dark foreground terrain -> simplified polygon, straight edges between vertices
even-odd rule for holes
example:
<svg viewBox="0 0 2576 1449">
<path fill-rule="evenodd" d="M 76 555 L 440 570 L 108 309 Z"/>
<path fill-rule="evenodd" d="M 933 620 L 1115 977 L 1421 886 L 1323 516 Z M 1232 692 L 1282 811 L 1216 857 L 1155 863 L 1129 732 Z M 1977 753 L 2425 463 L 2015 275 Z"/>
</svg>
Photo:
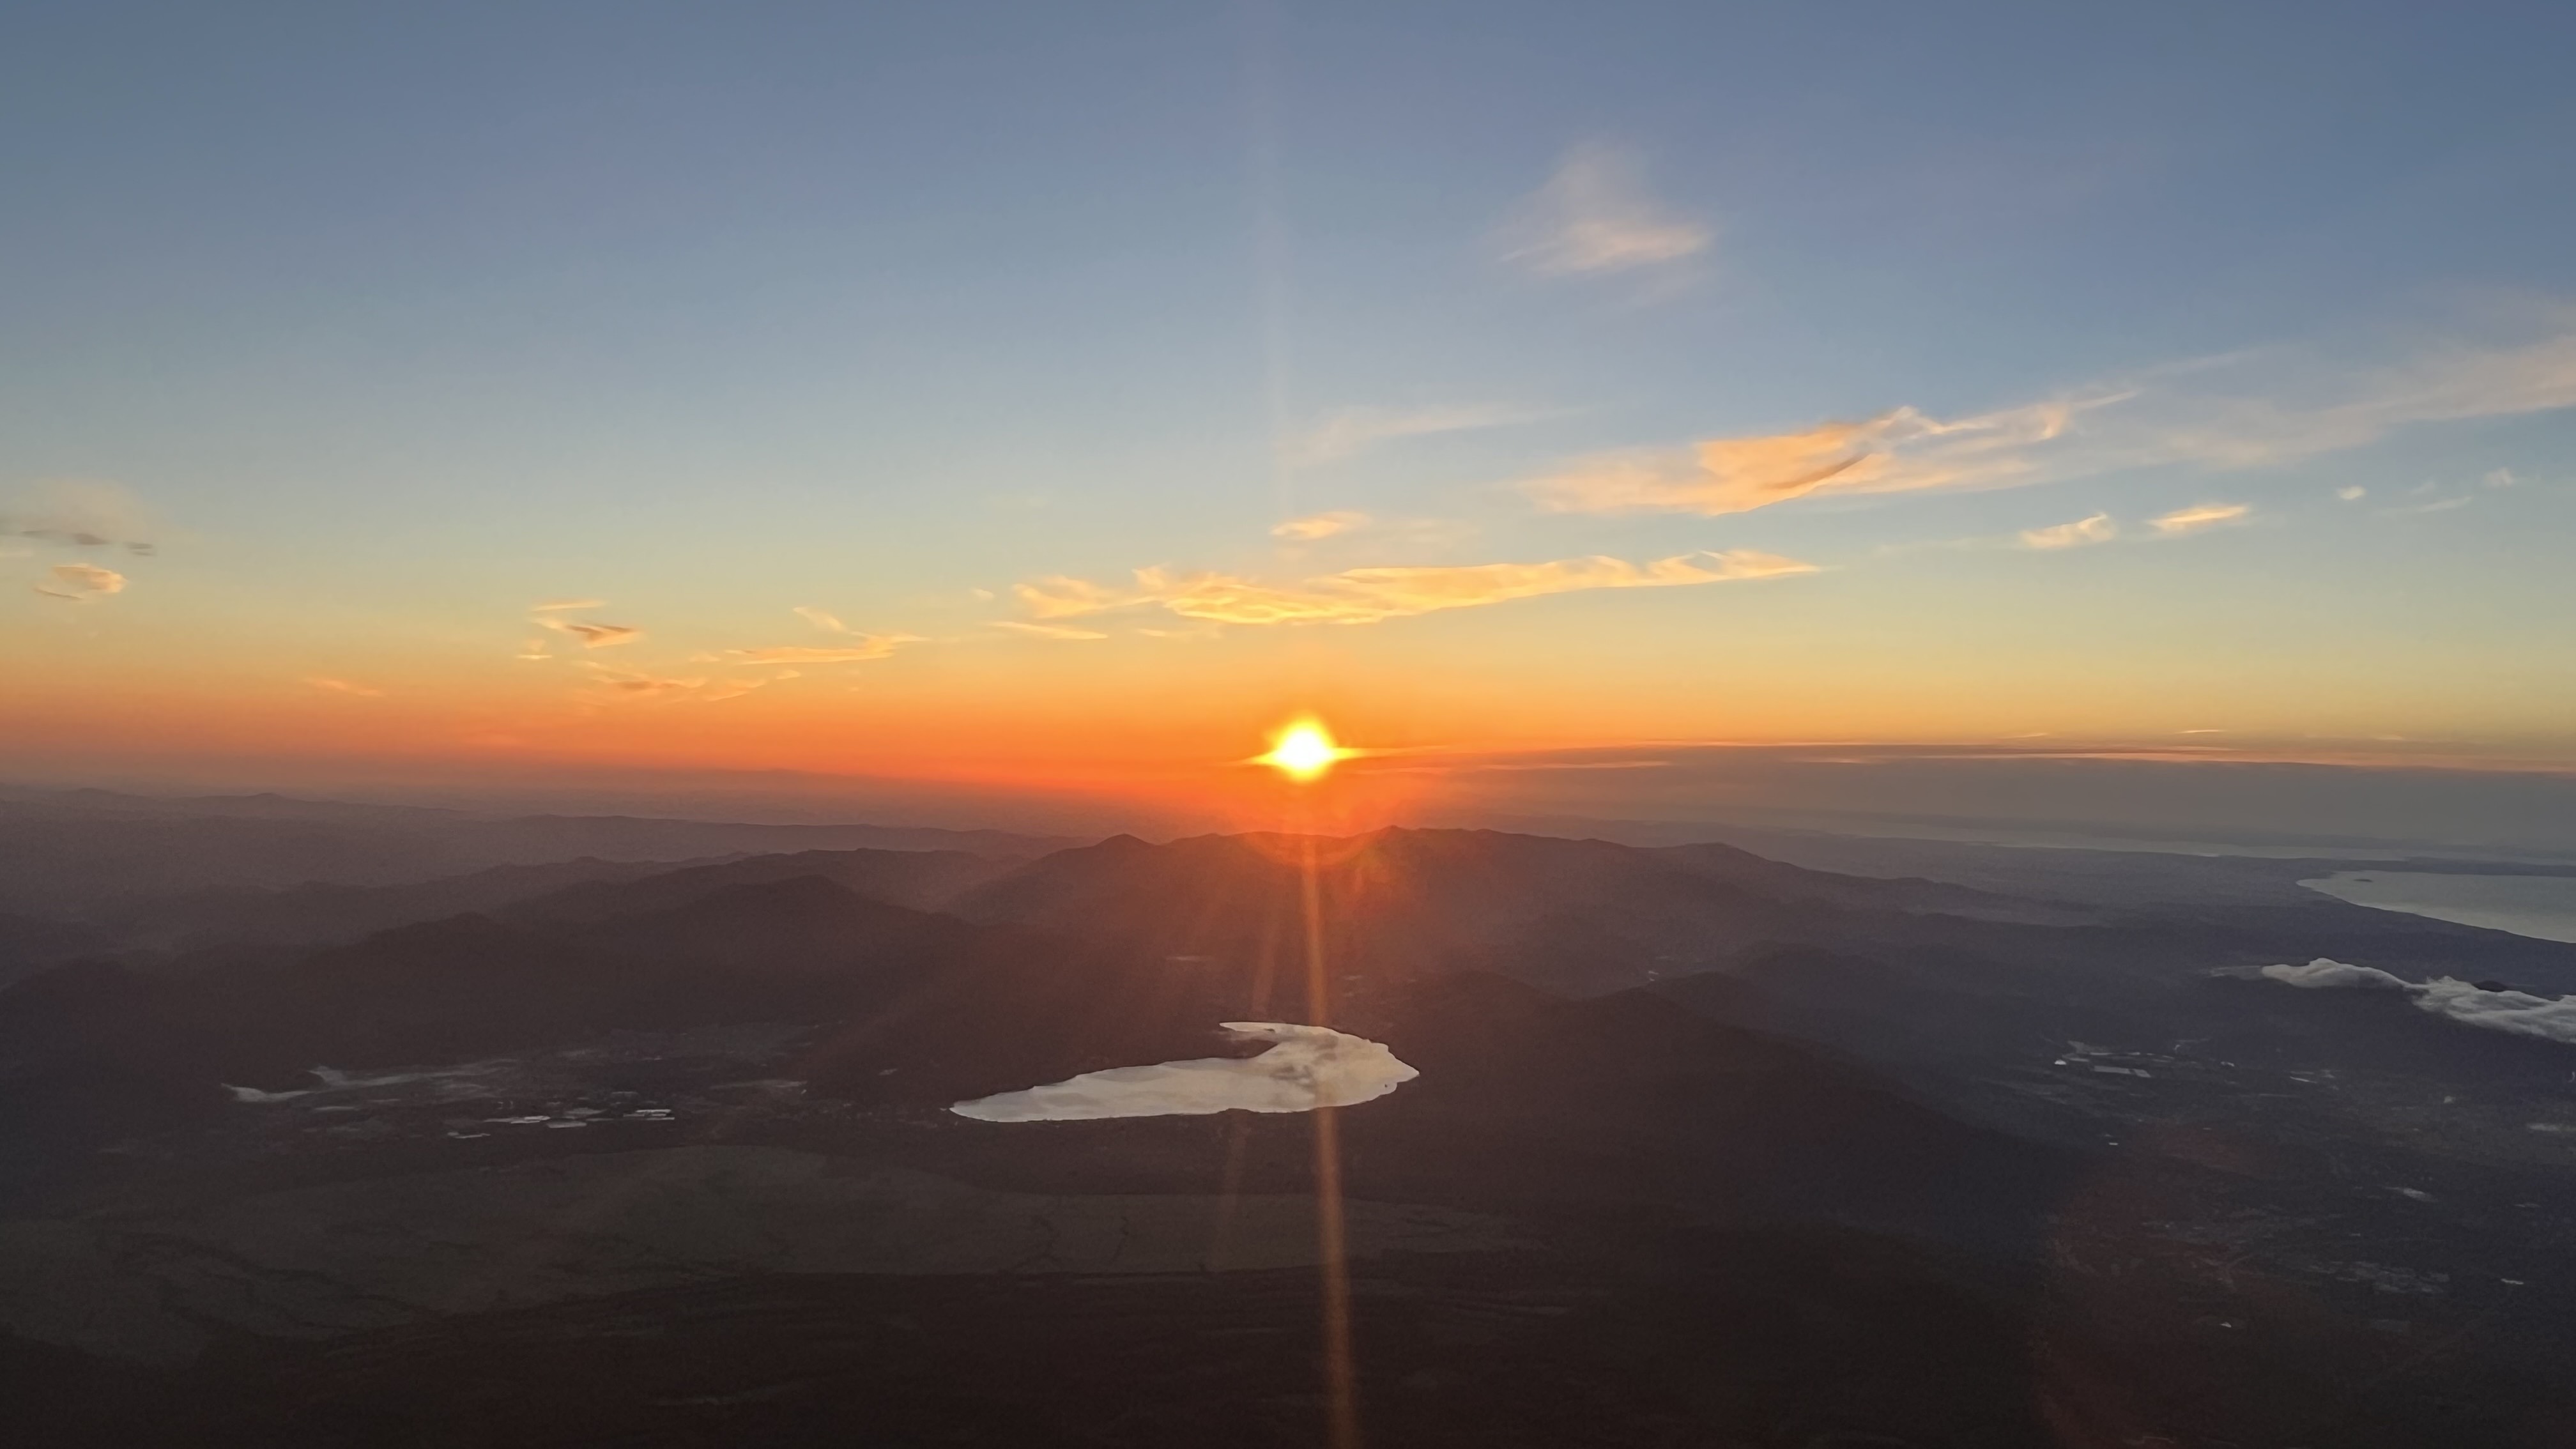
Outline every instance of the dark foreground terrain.
<svg viewBox="0 0 2576 1449">
<path fill-rule="evenodd" d="M 0 1397 L 21 1443 L 138 1445 L 1323 1444 L 1329 1436 L 1328 1316 L 1345 1311 L 1361 1432 L 1377 1445 L 2111 1446 L 2553 1446 L 2576 1441 L 2575 1048 L 2439 1020 L 2384 994 L 2295 991 L 2246 972 L 2315 955 L 2553 992 L 2576 988 L 2576 949 L 2353 907 L 2249 877 L 2218 893 L 2057 891 L 1830 874 L 1708 845 L 1662 850 L 1474 832 L 1397 832 L 1315 845 L 1332 1023 L 1385 1044 L 1421 1074 L 1384 1098 L 1321 1114 L 987 1123 L 946 1112 L 954 1101 L 1105 1068 L 1228 1053 L 1218 1021 L 1309 1018 L 1297 840 L 1245 837 L 1021 854 L 862 848 L 486 869 L 453 878 L 114 900 L 21 932 L 55 954 L 0 997 Z"/>
</svg>

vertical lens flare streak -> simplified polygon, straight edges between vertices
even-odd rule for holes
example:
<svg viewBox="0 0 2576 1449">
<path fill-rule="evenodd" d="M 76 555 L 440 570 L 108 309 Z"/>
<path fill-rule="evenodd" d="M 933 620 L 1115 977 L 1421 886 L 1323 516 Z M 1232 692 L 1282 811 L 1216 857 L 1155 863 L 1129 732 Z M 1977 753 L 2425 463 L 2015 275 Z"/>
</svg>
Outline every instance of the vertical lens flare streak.
<svg viewBox="0 0 2576 1449">
<path fill-rule="evenodd" d="M 1314 1137 L 1322 1354 L 1325 1383 L 1327 1444 L 1333 1449 L 1358 1449 L 1361 1443 L 1337 1108 L 1319 1100 L 1310 1115 Z M 1299 843 L 1299 884 L 1309 1025 L 1329 1026 L 1332 1016 L 1318 853 L 1309 795 L 1300 792 L 1291 808 L 1290 833 Z M 1308 716 L 1292 721 L 1272 737 L 1272 749 L 1247 763 L 1270 766 L 1301 786 L 1319 781 L 1335 764 L 1360 752 L 1341 748 L 1321 720 Z"/>
<path fill-rule="evenodd" d="M 1332 1449 L 1359 1449 L 1360 1440 L 1337 1115 L 1336 1107 L 1320 1101 L 1312 1114 L 1316 1170 L 1317 1220 L 1324 1369 L 1326 1380 L 1328 1443 Z M 1310 1023 L 1328 1026 L 1331 1014 L 1330 983 L 1325 960 L 1321 898 L 1315 839 L 1310 829 L 1301 833 L 1301 886 Z"/>
</svg>

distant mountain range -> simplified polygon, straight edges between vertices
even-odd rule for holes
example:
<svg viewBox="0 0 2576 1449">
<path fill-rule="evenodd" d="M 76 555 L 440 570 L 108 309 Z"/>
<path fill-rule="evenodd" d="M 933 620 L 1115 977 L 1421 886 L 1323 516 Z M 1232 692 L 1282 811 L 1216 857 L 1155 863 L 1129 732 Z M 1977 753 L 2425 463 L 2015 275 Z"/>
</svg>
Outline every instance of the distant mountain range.
<svg viewBox="0 0 2576 1449">
<path fill-rule="evenodd" d="M 80 909 L 0 920 L 0 943 L 40 957 L 0 1000 L 0 1382 L 69 1426 L 149 1403 L 165 1443 L 229 1414 L 235 1443 L 271 1443 L 310 1382 L 373 1404 L 425 1402 L 518 1334 L 541 1355 L 619 1339 L 581 1299 L 603 1293 L 719 1358 L 776 1359 L 760 1324 L 795 1320 L 831 1343 L 954 1312 L 956 1340 L 906 1373 L 967 1392 L 956 1358 L 1061 1292 L 1108 1343 L 1141 1292 L 1095 1276 L 1002 1302 L 956 1278 L 930 1298 L 857 1278 L 791 1288 L 746 1264 L 865 1262 L 936 1275 L 948 1258 L 1058 1275 L 1048 1224 L 1163 1224 L 1137 1262 L 1218 1262 L 1236 1201 L 1298 1202 L 1316 1186 L 1316 1125 L 1295 1115 L 979 1124 L 948 1105 L 1095 1071 L 1254 1050 L 1217 1032 L 1224 1020 L 1321 1020 L 1384 1045 L 1421 1075 L 1337 1117 L 1336 1164 L 1365 1221 L 1430 1239 L 1468 1222 L 1439 1266 L 1398 1252 L 1359 1271 L 1377 1302 L 1430 1304 L 1442 1334 L 1520 1344 L 1534 1373 L 1581 1362 L 1608 1404 L 1662 1403 L 1739 1344 L 1885 1318 L 1874 1355 L 1961 1333 L 1985 1385 L 1966 1398 L 1957 1443 L 2044 1443 L 2025 1424 L 2041 1304 L 2121 1288 L 2048 1332 L 2093 1375 L 2189 1328 L 2217 1288 L 2138 1267 L 2171 1242 L 2210 1245 L 2189 1273 L 2253 1273 L 2228 1233 L 2274 1223 L 2273 1274 L 2356 1258 L 2348 1222 L 2421 1245 L 2437 1201 L 2480 1223 L 2541 1190 L 2496 1164 L 2547 1150 L 2569 1048 L 2441 1021 L 2379 996 L 2291 991 L 2246 968 L 2324 955 L 2392 970 L 2576 990 L 2576 947 L 2368 910 L 2310 892 L 2052 889 L 2100 867 L 1961 881 L 1837 874 L 1710 843 L 1650 847 L 1473 830 L 1388 830 L 1337 839 L 1260 834 L 1062 846 L 1016 837 L 758 851 L 762 828 L 647 821 L 433 823 L 434 852 L 607 838 L 681 860 L 575 855 L 406 879 L 384 853 L 330 881 L 222 886 L 202 879 L 225 828 L 308 830 L 295 851 L 398 835 L 381 818 L 256 801 L 169 851 L 163 817 L 118 805 L 37 820 L 102 852 L 125 830 L 182 890 L 78 895 Z M 2233 1342 L 2184 1399 L 2232 1404 L 2230 1423 L 2273 1411 L 2245 1364 L 2299 1362 L 2282 1432 L 2354 1444 L 2343 1365 L 2374 1362 L 2369 1314 L 2322 1326 L 2282 1308 L 2281 1331 Z M 410 1257 L 369 1243 L 450 1242 L 442 1218 L 512 1264 L 625 1264 L 541 1273 L 544 1309 L 448 1319 L 373 1286 Z M 1872 1409 L 1849 1379 L 1780 1362 L 1819 1420 L 1891 1444 L 1947 1386 Z M 1221 1332 L 1310 1331 L 1315 1308 L 1276 1280 L 1206 1270 Z M 2465 1166 L 2389 1134 L 2454 1094 L 2476 1094 L 2501 1124 Z M 233 1345 L 178 1380 L 120 1377 L 121 1334 Z M 915 1191 L 1017 1217 L 950 1224 L 921 1207 L 900 1249 L 847 1216 Z M 1466 1376 L 1484 1404 L 1525 1370 L 1468 1367 L 1436 1336 L 1427 1349 L 1377 1348 L 1374 1368 Z M 592 1365 L 515 1394 L 557 1416 L 626 1370 Z M 299 1304 L 364 1303 L 369 1333 L 276 1317 Z M 2414 1434 L 2449 1411 L 2400 1393 L 2373 1417 Z M 2498 1351 L 2551 1361 L 2557 1330 L 2518 1319 Z M 1621 1345 L 1616 1355 L 1541 1336 L 1560 1314 Z M 115 1315 L 63 1318 L 62 1292 L 115 1295 Z M 2517 1281 L 2556 1271 L 2536 1238 L 2502 1269 Z M 614 1199 L 594 1210 L 556 1202 L 575 1178 Z M 928 1414 L 889 1378 L 866 1396 Z M 1223 1369 L 1228 1384 L 1264 1383 L 1258 1357 Z M 1309 899 L 1324 973 L 1309 976 Z M 1654 1442 L 1645 1420 L 1602 1442 Z M 292 872 L 284 849 L 242 870 Z"/>
<path fill-rule="evenodd" d="M 556 864 L 586 857 L 616 861 L 676 862 L 722 856 L 820 849 L 968 850 L 1007 856 L 1035 854 L 1074 843 L 1064 838 L 906 827 L 745 823 L 617 816 L 489 816 L 439 809 L 304 800 L 276 795 L 161 798 L 94 790 L 48 791 L 0 788 L 0 911 L 58 914 L 176 893 L 210 890 L 270 890 L 312 885 L 394 886 L 508 865 Z"/>
<path fill-rule="evenodd" d="M 1777 1031 L 1897 1063 L 1962 1063 L 2151 1024 L 2178 1036 L 2202 1029 L 2224 990 L 2209 970 L 2331 954 L 2424 972 L 2469 969 L 2551 989 L 2576 985 L 2576 948 L 2373 912 L 2331 901 L 2127 912 L 1914 880 L 1870 879 L 1798 868 L 1719 845 L 1648 848 L 1477 831 L 1386 830 L 1361 837 L 1211 836 L 1154 845 L 1126 836 L 1022 859 L 948 850 L 812 850 L 666 868 L 593 859 L 495 868 L 418 884 L 182 895 L 123 917 L 173 943 L 207 942 L 130 965 L 94 960 L 34 977 L 0 996 L 18 1110 L 46 1117 L 44 1081 L 114 1082 L 118 1124 L 140 1100 L 190 1112 L 221 1105 L 218 1083 L 286 1090 L 313 1064 L 384 1069 L 561 1046 L 609 1031 L 780 1021 L 813 1024 L 812 1079 L 853 1098 L 931 1105 L 1126 1063 L 1208 1053 L 1220 1019 L 1301 1019 L 1307 1008 L 1302 874 L 1312 853 L 1332 1012 L 1400 1034 L 1426 983 L 1467 976 L 1514 980 L 1564 999 L 1626 993 L 1710 1020 Z M 2434 1053 L 2512 1060 L 2546 1045 L 2468 1039 L 2433 1022 L 2399 1021 Z M 2256 1018 L 2314 1007 L 2276 994 L 2253 999 Z"/>
</svg>

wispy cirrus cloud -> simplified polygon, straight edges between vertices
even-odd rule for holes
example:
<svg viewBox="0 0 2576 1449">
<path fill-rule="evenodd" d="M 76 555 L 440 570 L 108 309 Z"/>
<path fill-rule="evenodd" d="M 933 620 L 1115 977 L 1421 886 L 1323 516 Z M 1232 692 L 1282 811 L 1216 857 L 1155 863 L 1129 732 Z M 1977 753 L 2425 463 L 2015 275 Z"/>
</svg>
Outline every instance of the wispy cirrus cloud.
<svg viewBox="0 0 2576 1449">
<path fill-rule="evenodd" d="M 2112 541 L 2119 536 L 2119 524 L 2108 515 L 2097 513 L 2081 520 L 2050 526 L 2022 530 L 2017 536 L 2024 547 L 2045 550 L 2072 548 Z"/>
<path fill-rule="evenodd" d="M 1639 158 L 1624 148 L 1594 142 L 1569 150 L 1546 184 L 1524 203 L 1500 231 L 1503 259 L 1542 276 L 1578 276 L 1668 266 L 1707 251 L 1716 237 L 1713 227 L 1672 211 L 1652 194 Z"/>
<path fill-rule="evenodd" d="M 0 508 L 0 536 L 17 536 L 81 548 L 116 548 L 139 557 L 158 552 L 152 537 L 161 527 L 155 513 L 120 484 L 99 480 L 52 480 L 38 484 Z"/>
<path fill-rule="evenodd" d="M 1546 415 L 1534 409 L 1489 404 L 1435 406 L 1414 408 L 1350 407 L 1327 413 L 1287 442 L 1283 450 L 1290 462 L 1309 466 L 1343 460 L 1402 439 L 1509 426 L 1536 420 Z"/>
<path fill-rule="evenodd" d="M 1010 620 L 994 621 L 994 628 L 1029 637 L 1068 642 L 1087 642 L 1105 640 L 1111 636 L 1103 632 L 1069 626 Z"/>
<path fill-rule="evenodd" d="M 890 632 L 886 634 L 851 634 L 849 644 L 829 646 L 782 646 L 726 649 L 709 658 L 739 663 L 766 665 L 824 664 L 870 662 L 890 657 L 903 645 L 922 642 L 918 636 Z"/>
<path fill-rule="evenodd" d="M 603 689 L 615 696 L 631 698 L 654 698 L 691 694 L 707 685 L 704 677 L 661 677 L 638 671 L 614 670 L 592 665 L 593 676 Z"/>
<path fill-rule="evenodd" d="M 1322 513 L 1282 522 L 1270 530 L 1271 536 L 1289 542 L 1312 542 L 1366 527 L 1371 521 L 1370 516 L 1363 512 L 1345 510 Z"/>
<path fill-rule="evenodd" d="M 1523 488 L 1547 511 L 1594 513 L 1683 512 L 1712 516 L 1749 511 L 1817 493 L 1874 493 L 1995 486 L 2038 480 L 2032 451 L 2065 435 L 2078 412 L 2119 399 L 2108 397 L 2045 403 L 1951 420 L 1936 419 L 1908 406 L 1858 422 L 1828 421 L 1797 432 L 1706 440 L 1687 449 L 1604 455 L 1528 482 Z"/>
<path fill-rule="evenodd" d="M 645 632 L 636 627 L 570 618 L 568 614 L 606 607 L 606 600 L 584 597 L 546 600 L 530 606 L 529 621 L 538 627 L 576 638 L 584 649 L 597 649 L 631 644 L 643 638 Z M 541 640 L 531 640 L 518 656 L 524 659 L 549 657 Z"/>
<path fill-rule="evenodd" d="M 2480 494 L 2465 485 L 2451 485 L 2439 480 L 2430 480 L 2406 491 L 2408 496 L 2427 500 L 2380 509 L 2382 516 L 2407 516 L 2455 511 L 2472 505 Z M 2480 482 L 2486 491 L 2514 488 L 2521 481 L 2511 469 L 2499 468 L 2484 474 Z M 2350 490 L 2347 501 L 2354 501 L 2363 495 L 2363 490 Z"/>
<path fill-rule="evenodd" d="M 313 676 L 305 679 L 304 683 L 319 692 L 361 698 L 376 699 L 386 697 L 386 690 L 332 677 Z"/>
<path fill-rule="evenodd" d="M 1675 556 L 1642 564 L 1598 556 L 1539 563 L 1359 568 L 1313 578 L 1289 585 L 1272 585 L 1215 572 L 1179 573 L 1159 568 L 1137 569 L 1131 587 L 1108 586 L 1060 576 L 1017 585 L 1015 592 L 1036 620 L 1055 620 L 1137 608 L 1155 608 L 1180 617 L 1224 624 L 1255 625 L 1328 623 L 1359 624 L 1553 594 L 1611 588 L 1667 587 L 1776 578 L 1819 571 L 1811 564 L 1749 549 Z"/>
<path fill-rule="evenodd" d="M 2150 526 L 2165 536 L 2176 536 L 2243 521 L 2249 517 L 2252 510 L 2248 504 L 2203 503 L 2184 507 L 2149 520 Z"/>
<path fill-rule="evenodd" d="M 1294 552 L 1296 546 L 1332 539 L 1349 539 L 1364 535 L 1381 545 L 1395 542 L 1437 549 L 1454 548 L 1476 535 L 1477 528 L 1464 520 L 1429 518 L 1383 518 L 1355 510 L 1335 510 L 1283 521 L 1270 529 L 1270 535 Z"/>
<path fill-rule="evenodd" d="M 831 613 L 814 605 L 793 606 L 791 612 L 823 631 L 848 641 L 824 646 L 776 646 L 728 649 L 695 657 L 700 662 L 725 662 L 759 665 L 827 664 L 871 662 L 889 657 L 904 645 L 923 642 L 920 636 L 904 633 L 874 633 L 855 630 Z"/>
<path fill-rule="evenodd" d="M 792 672 L 768 677 L 714 677 L 701 676 L 667 677 L 642 671 L 618 669 L 586 660 L 583 665 L 602 694 L 611 699 L 642 701 L 681 701 L 714 702 L 740 697 L 778 679 L 795 677 Z"/>
<path fill-rule="evenodd" d="M 35 592 L 46 597 L 73 603 L 85 603 L 122 592 L 128 581 L 125 576 L 113 570 L 86 564 L 58 564 L 49 569 L 45 579 L 32 586 Z"/>
<path fill-rule="evenodd" d="M 2151 466 L 2230 471 L 2282 464 L 2363 446 L 2406 427 L 2576 408 L 2576 312 L 2561 312 L 2548 335 L 2515 345 L 2435 347 L 2388 366 L 2354 369 L 2252 353 L 2153 371 L 2136 380 L 2076 389 L 2055 398 L 1947 420 L 1904 406 L 1855 421 L 1828 421 L 1786 432 L 1714 438 L 1685 446 L 1617 452 L 1579 459 L 1521 485 L 1542 509 L 1565 512 L 1732 514 L 1809 496 L 2016 488 Z"/>
<path fill-rule="evenodd" d="M 637 627 L 564 618 L 553 614 L 534 615 L 531 621 L 542 627 L 577 638 L 585 650 L 619 646 L 636 642 L 644 637 L 644 631 Z"/>
</svg>

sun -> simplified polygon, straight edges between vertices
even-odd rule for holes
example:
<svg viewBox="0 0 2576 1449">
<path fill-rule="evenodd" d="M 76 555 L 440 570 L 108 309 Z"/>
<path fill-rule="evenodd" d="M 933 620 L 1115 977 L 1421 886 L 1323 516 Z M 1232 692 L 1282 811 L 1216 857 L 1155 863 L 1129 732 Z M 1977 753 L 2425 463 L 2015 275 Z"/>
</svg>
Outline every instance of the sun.
<svg viewBox="0 0 2576 1449">
<path fill-rule="evenodd" d="M 1270 765 L 1298 782 L 1311 782 L 1326 774 L 1336 763 L 1357 753 L 1339 747 L 1321 721 L 1308 718 L 1293 722 L 1274 737 L 1271 751 L 1256 758 L 1255 763 Z"/>
</svg>

